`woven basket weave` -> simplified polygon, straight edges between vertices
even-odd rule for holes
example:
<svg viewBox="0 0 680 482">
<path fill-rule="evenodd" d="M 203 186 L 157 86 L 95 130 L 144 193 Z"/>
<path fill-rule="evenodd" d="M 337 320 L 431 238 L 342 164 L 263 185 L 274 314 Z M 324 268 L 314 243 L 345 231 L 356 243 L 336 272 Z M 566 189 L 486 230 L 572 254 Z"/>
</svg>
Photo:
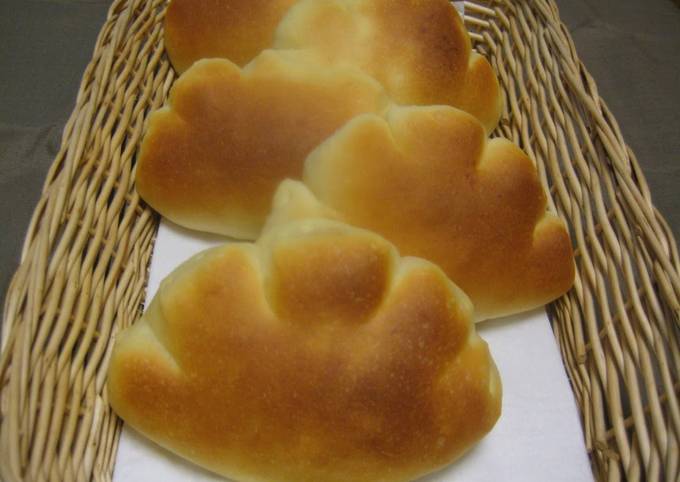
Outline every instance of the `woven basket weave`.
<svg viewBox="0 0 680 482">
<path fill-rule="evenodd" d="M 679 480 L 680 411 L 678 402 L 680 387 L 680 268 L 676 244 L 666 223 L 654 207 L 642 172 L 579 57 L 552 0 L 466 1 L 466 21 L 476 48 L 493 62 L 505 93 L 506 109 L 497 132 L 519 144 L 537 163 L 542 181 L 551 193 L 550 207 L 568 222 L 577 253 L 576 287 L 548 308 L 553 328 L 580 409 L 587 448 L 597 480 Z M 158 218 L 140 200 L 133 186 L 135 154 L 149 113 L 163 104 L 175 76 L 162 49 L 163 0 L 117 0 L 112 6 L 82 81 L 74 112 L 64 130 L 62 146 L 50 170 L 28 231 L 19 267 L 8 290 L 2 327 L 0 423 L 0 473 L 4 480 L 111 480 L 121 423 L 109 408 L 105 389 L 107 365 L 114 335 L 140 315 Z"/>
</svg>

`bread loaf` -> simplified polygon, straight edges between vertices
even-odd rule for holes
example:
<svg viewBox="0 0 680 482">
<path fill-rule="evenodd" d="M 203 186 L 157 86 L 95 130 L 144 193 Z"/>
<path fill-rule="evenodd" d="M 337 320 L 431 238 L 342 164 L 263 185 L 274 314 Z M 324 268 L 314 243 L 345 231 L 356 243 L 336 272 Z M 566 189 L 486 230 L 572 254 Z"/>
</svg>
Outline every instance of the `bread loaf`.
<svg viewBox="0 0 680 482">
<path fill-rule="evenodd" d="M 493 69 L 485 58 L 472 51 L 469 36 L 457 11 L 449 0 L 301 0 L 291 7 L 277 29 L 273 47 L 281 49 L 300 49 L 317 62 L 328 65 L 354 66 L 381 82 L 394 102 L 403 105 L 450 105 L 466 111 L 478 118 L 489 133 L 495 127 L 500 117 L 502 104 L 500 89 Z"/>
<path fill-rule="evenodd" d="M 475 332 L 471 302 L 435 265 L 418 258 L 401 258 L 393 245 L 376 234 L 325 218 L 299 183 L 284 182 L 277 194 L 275 212 L 258 243 L 233 243 L 201 253 L 179 267 L 164 282 L 142 318 L 118 336 L 111 360 L 108 385 L 111 405 L 128 424 L 167 449 L 234 480 L 307 482 L 409 481 L 454 461 L 492 428 L 500 414 L 501 384 L 486 344 Z"/>
<path fill-rule="evenodd" d="M 168 219 L 185 227 L 246 239 L 255 239 L 270 209 L 273 194 L 281 179 L 300 177 L 306 156 L 323 140 L 358 113 L 383 111 L 388 100 L 379 84 L 361 73 L 340 68 L 327 69 L 297 61 L 285 52 L 265 51 L 243 69 L 224 59 L 211 59 L 198 62 L 178 79 L 171 90 L 169 104 L 152 115 L 139 152 L 136 179 L 137 190 L 146 202 Z"/>
<path fill-rule="evenodd" d="M 340 66 L 356 68 L 378 80 L 397 103 L 408 105 L 448 104 L 464 110 L 476 116 L 489 132 L 495 127 L 501 114 L 502 96 L 494 71 L 486 59 L 472 51 L 469 36 L 457 11 L 448 0 L 268 0 L 171 0 L 165 22 L 165 45 L 172 63 L 180 73 L 200 59 L 221 57 L 243 66 L 267 48 L 294 49 L 323 66 Z"/>
<path fill-rule="evenodd" d="M 573 253 L 567 229 L 560 219 L 546 211 L 546 198 L 534 164 L 521 149 L 503 138 L 488 140 L 481 125 L 470 114 L 445 106 L 426 107 L 392 107 L 384 117 L 367 113 L 352 120 L 313 151 L 307 159 L 303 179 L 320 201 L 336 211 L 346 222 L 372 230 L 392 241 L 403 254 L 422 257 L 439 265 L 472 299 L 478 320 L 507 315 L 543 305 L 561 295 L 571 287 L 574 277 Z"/>
</svg>

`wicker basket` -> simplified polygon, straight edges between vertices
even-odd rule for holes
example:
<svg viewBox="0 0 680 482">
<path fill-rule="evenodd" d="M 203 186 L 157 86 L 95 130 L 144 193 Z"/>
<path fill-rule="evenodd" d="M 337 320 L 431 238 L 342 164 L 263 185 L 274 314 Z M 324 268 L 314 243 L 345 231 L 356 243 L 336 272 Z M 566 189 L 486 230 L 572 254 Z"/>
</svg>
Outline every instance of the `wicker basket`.
<svg viewBox="0 0 680 482">
<path fill-rule="evenodd" d="M 491 58 L 505 92 L 506 109 L 497 133 L 515 141 L 536 160 L 542 180 L 551 192 L 550 207 L 568 222 L 576 248 L 578 273 L 575 287 L 548 309 L 581 414 L 586 444 L 598 480 L 677 480 L 679 476 L 680 267 L 676 245 L 670 230 L 653 205 L 647 184 L 636 160 L 578 56 L 552 0 L 499 0 L 466 2 L 466 18 L 476 49 Z M 62 146 L 50 170 L 26 237 L 21 262 L 7 294 L 2 330 L 0 432 L 0 472 L 5 480 L 110 480 L 121 424 L 108 406 L 105 376 L 114 335 L 140 315 L 158 219 L 139 199 L 133 187 L 135 153 L 149 113 L 164 102 L 175 76 L 164 53 L 161 34 L 165 0 L 117 0 L 112 6 L 83 78 L 74 112 L 64 130 Z"/>
</svg>

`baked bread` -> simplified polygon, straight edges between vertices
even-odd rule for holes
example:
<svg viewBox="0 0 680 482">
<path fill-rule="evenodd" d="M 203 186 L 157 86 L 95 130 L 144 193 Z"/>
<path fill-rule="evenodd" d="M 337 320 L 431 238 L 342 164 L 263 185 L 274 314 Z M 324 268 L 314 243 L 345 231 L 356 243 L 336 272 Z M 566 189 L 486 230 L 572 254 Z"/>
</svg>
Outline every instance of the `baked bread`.
<svg viewBox="0 0 680 482">
<path fill-rule="evenodd" d="M 196 61 L 206 58 L 226 58 L 242 67 L 271 45 L 275 29 L 287 10 L 297 0 L 171 0 L 167 9 L 164 24 L 164 39 L 166 50 L 173 65 L 178 72 L 184 72 Z"/>
<path fill-rule="evenodd" d="M 245 239 L 256 238 L 270 209 L 273 194 L 281 179 L 300 177 L 306 156 L 323 140 L 358 113 L 384 111 L 387 99 L 380 85 L 374 80 L 354 70 L 326 69 L 296 61 L 294 54 L 266 50 L 243 69 L 224 59 L 200 60 L 177 80 L 170 93 L 169 105 L 152 114 L 140 149 L 136 178 L 137 189 L 143 199 L 169 220 L 189 228 Z"/>
<path fill-rule="evenodd" d="M 502 109 L 501 91 L 493 69 L 485 58 L 471 50 L 470 40 L 459 14 L 449 0 L 287 0 L 172 0 L 168 8 L 165 21 L 165 46 L 174 67 L 181 73 L 202 58 L 226 58 L 242 67 L 268 47 L 279 49 L 300 49 L 314 61 L 326 65 L 342 65 L 360 69 L 380 82 L 397 103 L 421 105 L 442 104 L 452 105 L 475 115 L 490 133 L 497 125 Z"/>
<path fill-rule="evenodd" d="M 356 117 L 318 147 L 307 159 L 303 179 L 321 202 L 338 211 L 346 222 L 374 231 L 392 241 L 404 255 L 423 257 L 439 265 L 451 279 L 471 297 L 478 320 L 512 314 L 542 305 L 561 295 L 571 287 L 574 277 L 573 251 L 566 227 L 560 219 L 546 211 L 546 198 L 533 163 L 517 146 L 505 139 L 488 140 L 481 125 L 469 114 L 447 106 L 426 107 L 394 107 L 384 116 L 366 114 Z"/>
<path fill-rule="evenodd" d="M 272 222 L 256 244 L 233 243 L 201 253 L 179 267 L 163 283 L 143 317 L 117 337 L 109 368 L 108 389 L 111 405 L 128 424 L 162 446 L 213 471 L 235 480 L 308 482 L 397 481 L 411 480 L 452 462 L 491 429 L 500 415 L 501 384 L 486 344 L 475 332 L 469 299 L 434 265 L 418 258 L 400 258 L 394 246 L 376 234 L 335 221 L 311 217 L 315 208 L 304 206 L 308 197 L 299 183 L 284 182 L 277 195 Z"/>
<path fill-rule="evenodd" d="M 310 55 L 315 61 L 330 65 L 344 65 L 357 67 L 380 82 L 395 102 L 404 105 L 451 105 L 471 113 L 481 121 L 489 133 L 495 127 L 500 117 L 502 104 L 499 85 L 493 69 L 484 57 L 471 51 L 471 43 L 461 18 L 453 5 L 447 0 L 302 0 L 291 7 L 278 27 L 273 47 L 284 49 L 301 49 Z"/>
</svg>

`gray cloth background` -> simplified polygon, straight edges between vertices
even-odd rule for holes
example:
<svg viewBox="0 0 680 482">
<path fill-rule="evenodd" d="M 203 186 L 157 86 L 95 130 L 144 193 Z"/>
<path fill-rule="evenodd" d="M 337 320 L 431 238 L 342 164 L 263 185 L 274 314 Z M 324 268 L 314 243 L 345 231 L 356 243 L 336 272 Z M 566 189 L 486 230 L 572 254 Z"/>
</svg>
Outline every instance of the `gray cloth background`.
<svg viewBox="0 0 680 482">
<path fill-rule="evenodd" d="M 0 225 L 3 229 L 0 247 L 0 302 L 2 302 L 11 277 L 17 266 L 22 243 L 32 212 L 39 197 L 46 173 L 59 147 L 62 129 L 73 107 L 81 75 L 90 58 L 98 32 L 106 17 L 109 2 L 98 0 L 0 0 Z M 680 232 L 680 210 L 676 188 L 680 180 L 680 121 L 680 9 L 673 0 L 557 0 L 563 20 L 572 33 L 580 56 L 597 81 L 601 93 L 619 122 L 625 138 L 635 151 L 647 176 L 656 203 L 670 223 L 677 237 Z"/>
</svg>

